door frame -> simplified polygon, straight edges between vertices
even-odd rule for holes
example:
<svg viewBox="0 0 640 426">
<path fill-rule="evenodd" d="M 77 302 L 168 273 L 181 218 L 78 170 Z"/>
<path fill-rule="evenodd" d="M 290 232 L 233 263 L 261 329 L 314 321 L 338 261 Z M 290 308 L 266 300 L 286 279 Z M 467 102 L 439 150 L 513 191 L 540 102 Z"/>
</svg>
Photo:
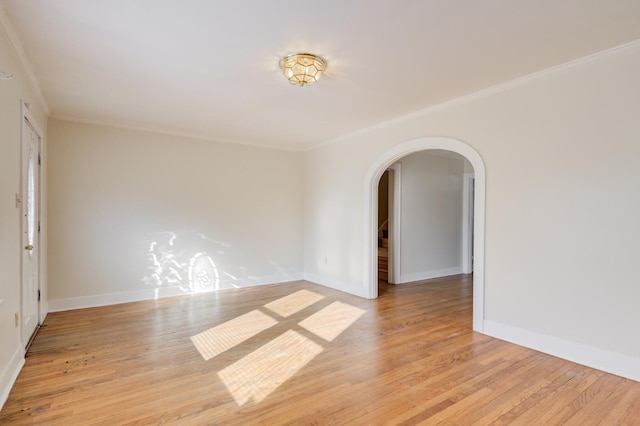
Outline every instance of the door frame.
<svg viewBox="0 0 640 426">
<path fill-rule="evenodd" d="M 401 237 L 401 193 L 402 171 L 401 163 L 394 163 L 387 169 L 390 171 L 389 188 L 389 230 L 388 273 L 388 283 L 393 284 L 400 284 Z"/>
<path fill-rule="evenodd" d="M 37 303 L 36 326 L 36 332 L 39 325 L 41 325 L 46 315 L 46 309 L 43 304 L 44 300 L 43 293 L 43 284 L 45 276 L 43 265 L 44 250 L 42 245 L 43 241 L 42 234 L 44 188 L 43 157 L 44 138 L 43 133 L 29 109 L 29 105 L 25 102 L 21 102 L 21 134 L 20 143 L 21 147 L 20 172 L 20 195 L 21 199 L 20 214 L 21 219 L 20 224 L 20 250 L 21 254 L 20 285 L 20 336 L 23 346 L 28 345 L 29 339 L 33 336 L 25 337 L 23 328 L 24 324 L 24 257 L 26 252 L 23 246 L 24 220 L 22 216 L 23 206 L 26 202 L 24 190 L 24 180 L 26 171 L 23 168 L 23 159 L 24 139 L 30 126 L 36 134 L 38 139 L 36 147 L 38 158 L 38 169 L 37 184 L 38 188 L 36 192 L 37 202 L 36 200 L 37 209 L 36 214 L 38 222 L 36 231 L 34 236 L 35 248 L 37 252 L 36 260 L 37 270 L 36 278 L 37 282 L 37 286 L 36 290 L 41 294 Z"/>
<path fill-rule="evenodd" d="M 473 234 L 474 218 L 473 211 L 474 201 L 473 197 L 474 191 L 474 173 L 465 172 L 463 176 L 463 210 L 462 215 L 463 219 L 462 228 L 462 271 L 465 275 L 473 272 L 473 248 L 472 244 L 473 240 Z"/>
<path fill-rule="evenodd" d="M 444 137 L 423 137 L 400 143 L 379 156 L 373 163 L 365 177 L 364 211 L 364 289 L 367 297 L 373 299 L 378 297 L 377 260 L 377 226 L 378 184 L 383 172 L 400 159 L 412 153 L 433 149 L 452 151 L 466 158 L 471 164 L 474 170 L 475 180 L 474 205 L 474 254 L 473 305 L 473 330 L 482 332 L 484 327 L 484 307 L 485 285 L 484 269 L 485 263 L 484 249 L 485 241 L 485 213 L 486 175 L 484 163 L 478 152 L 473 148 L 460 140 Z"/>
</svg>

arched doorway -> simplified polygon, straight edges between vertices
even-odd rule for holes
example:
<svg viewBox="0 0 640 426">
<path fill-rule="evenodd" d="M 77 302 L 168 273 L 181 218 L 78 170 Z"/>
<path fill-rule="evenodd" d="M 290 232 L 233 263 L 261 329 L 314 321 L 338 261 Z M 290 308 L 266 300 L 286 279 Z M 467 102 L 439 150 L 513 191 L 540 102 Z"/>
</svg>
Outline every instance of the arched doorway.
<svg viewBox="0 0 640 426">
<path fill-rule="evenodd" d="M 484 252 L 485 230 L 485 197 L 486 189 L 485 168 L 481 157 L 472 147 L 459 140 L 445 137 L 425 137 L 407 141 L 396 146 L 381 155 L 374 163 L 367 173 L 365 181 L 365 256 L 364 260 L 365 272 L 365 285 L 370 298 L 376 298 L 378 294 L 377 265 L 377 245 L 378 185 L 380 178 L 386 169 L 399 159 L 415 152 L 433 149 L 452 151 L 465 157 L 473 166 L 475 177 L 474 208 L 474 230 L 473 234 L 474 256 L 473 303 L 473 330 L 483 332 L 484 304 Z"/>
</svg>

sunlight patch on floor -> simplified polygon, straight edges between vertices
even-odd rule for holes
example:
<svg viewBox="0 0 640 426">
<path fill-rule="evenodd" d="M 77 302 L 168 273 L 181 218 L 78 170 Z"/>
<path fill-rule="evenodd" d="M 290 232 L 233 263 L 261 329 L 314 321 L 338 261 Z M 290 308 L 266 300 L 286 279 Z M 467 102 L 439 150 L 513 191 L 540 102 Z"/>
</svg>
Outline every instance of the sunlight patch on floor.
<svg viewBox="0 0 640 426">
<path fill-rule="evenodd" d="M 328 341 L 332 341 L 364 314 L 364 310 L 355 307 L 351 305 L 340 302 L 334 302 L 321 310 L 301 321 L 299 325 L 310 332 Z"/>
<path fill-rule="evenodd" d="M 238 405 L 241 406 L 250 401 L 258 404 L 309 362 L 324 349 L 309 339 L 292 330 L 290 330 L 219 372 L 218 376 L 224 383 Z"/>
<path fill-rule="evenodd" d="M 287 317 L 296 313 L 323 299 L 325 296 L 306 290 L 301 290 L 281 298 L 264 305 L 264 307 L 283 317 Z"/>
<path fill-rule="evenodd" d="M 337 301 L 326 306 L 299 322 L 292 320 L 291 328 L 299 326 L 307 331 L 289 329 L 257 349 L 218 372 L 218 376 L 226 386 L 238 405 L 242 406 L 251 401 L 258 404 L 325 349 L 313 340 L 331 342 L 362 316 L 366 311 L 349 304 Z M 301 290 L 263 305 L 264 312 L 255 310 L 207 330 L 190 338 L 205 361 L 210 359 L 240 344 L 279 323 L 284 323 L 286 318 L 307 308 L 326 297 L 307 290 Z M 280 316 L 280 320 L 273 317 Z M 311 334 L 305 337 L 306 332 Z"/>
<path fill-rule="evenodd" d="M 237 345 L 278 323 L 271 317 L 257 310 L 255 310 L 200 333 L 191 337 L 192 341 L 204 360 L 208 360 Z"/>
</svg>

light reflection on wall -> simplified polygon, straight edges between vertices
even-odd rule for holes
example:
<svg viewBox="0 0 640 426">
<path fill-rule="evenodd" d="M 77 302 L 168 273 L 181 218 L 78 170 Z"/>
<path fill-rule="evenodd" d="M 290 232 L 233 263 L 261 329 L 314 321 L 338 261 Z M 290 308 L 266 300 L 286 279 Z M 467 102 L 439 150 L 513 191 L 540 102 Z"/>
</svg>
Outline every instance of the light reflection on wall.
<svg viewBox="0 0 640 426">
<path fill-rule="evenodd" d="M 362 316 L 366 311 L 343 302 L 333 302 L 296 324 L 309 333 L 309 338 L 293 330 L 288 330 L 220 371 L 218 375 L 240 407 L 249 402 L 259 403 L 296 373 L 324 350 L 323 346 L 313 340 L 331 342 Z M 205 361 L 210 359 L 278 324 L 277 320 L 269 312 L 284 318 L 312 306 L 326 297 L 305 289 L 263 305 L 265 312 L 254 310 L 191 337 L 192 342 Z"/>
<path fill-rule="evenodd" d="M 204 236 L 200 235 L 196 237 L 179 239 L 177 234 L 173 232 L 163 232 L 157 234 L 155 239 L 151 241 L 147 254 L 150 264 L 148 268 L 149 274 L 142 279 L 144 283 L 158 287 L 176 287 L 185 292 L 193 293 L 218 290 L 220 285 L 220 278 L 217 266 L 207 252 L 198 250 L 203 244 Z"/>
<path fill-rule="evenodd" d="M 186 293 L 194 293 L 252 286 L 271 283 L 297 280 L 301 278 L 299 273 L 282 267 L 275 261 L 268 258 L 269 254 L 257 255 L 251 251 L 251 247 L 244 249 L 227 241 L 216 240 L 198 231 L 168 231 L 154 233 L 145 238 L 144 245 L 147 259 L 146 270 L 142 279 L 145 284 L 154 288 L 156 294 L 175 295 L 177 290 Z"/>
<path fill-rule="evenodd" d="M 178 284 L 182 284 L 183 280 L 183 274 L 187 265 L 178 260 L 181 253 L 177 253 L 173 247 L 176 236 L 174 233 L 169 232 L 166 243 L 161 240 L 151 242 L 148 252 L 148 257 L 151 262 L 151 275 L 144 278 L 147 283 L 159 286 L 166 284 L 173 285 Z"/>
<path fill-rule="evenodd" d="M 189 287 L 192 292 L 198 292 L 219 289 L 219 275 L 216 266 L 211 258 L 205 252 L 201 252 L 194 255 L 189 262 L 188 275 L 188 279 Z"/>
</svg>

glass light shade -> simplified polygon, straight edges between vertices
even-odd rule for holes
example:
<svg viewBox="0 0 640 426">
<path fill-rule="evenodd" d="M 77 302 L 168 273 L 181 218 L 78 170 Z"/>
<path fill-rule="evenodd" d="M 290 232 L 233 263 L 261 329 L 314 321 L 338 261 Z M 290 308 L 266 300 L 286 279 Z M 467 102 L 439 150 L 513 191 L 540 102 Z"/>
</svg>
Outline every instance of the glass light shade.
<svg viewBox="0 0 640 426">
<path fill-rule="evenodd" d="M 289 54 L 282 58 L 279 63 L 284 75 L 288 79 L 291 84 L 301 86 L 310 85 L 318 81 L 323 72 L 326 68 L 327 64 L 323 58 L 312 54 L 305 53 Z"/>
</svg>

